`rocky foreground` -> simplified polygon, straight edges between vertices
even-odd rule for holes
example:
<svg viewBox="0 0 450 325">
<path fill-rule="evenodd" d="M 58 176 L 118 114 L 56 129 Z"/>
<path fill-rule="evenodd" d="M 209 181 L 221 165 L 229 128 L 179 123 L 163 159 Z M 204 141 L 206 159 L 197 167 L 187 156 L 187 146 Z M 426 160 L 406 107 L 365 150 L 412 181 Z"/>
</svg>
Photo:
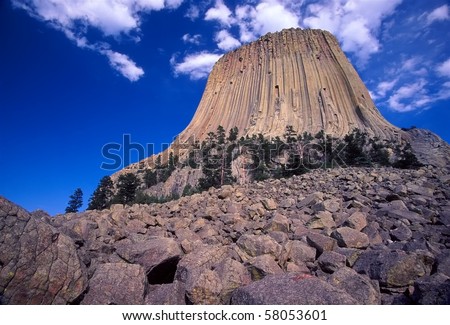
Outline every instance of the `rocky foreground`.
<svg viewBox="0 0 450 325">
<path fill-rule="evenodd" d="M 445 171 L 429 167 L 418 170 L 372 169 L 353 168 L 315 171 L 288 179 L 270 180 L 245 186 L 226 186 L 164 204 L 123 206 L 115 205 L 108 210 L 63 215 L 52 218 L 40 212 L 30 213 L 0 197 L 0 302 L 4 304 L 450 304 L 450 175 Z"/>
</svg>

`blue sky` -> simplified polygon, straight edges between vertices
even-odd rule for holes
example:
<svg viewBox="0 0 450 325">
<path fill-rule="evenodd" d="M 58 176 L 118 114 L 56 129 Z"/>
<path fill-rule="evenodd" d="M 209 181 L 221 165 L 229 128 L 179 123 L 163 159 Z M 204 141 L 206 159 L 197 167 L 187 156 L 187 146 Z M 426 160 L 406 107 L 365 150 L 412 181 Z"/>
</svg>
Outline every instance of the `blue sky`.
<svg viewBox="0 0 450 325">
<path fill-rule="evenodd" d="M 162 143 L 169 143 L 190 121 L 203 92 L 210 69 L 221 55 L 266 33 L 292 27 L 328 29 L 336 36 L 368 87 L 381 113 L 392 123 L 403 128 L 413 125 L 431 130 L 450 142 L 450 41 L 450 9 L 446 0 L 303 0 L 206 1 L 160 0 L 2 0 L 0 7 L 0 194 L 30 210 L 43 209 L 53 214 L 64 212 L 69 196 L 78 187 L 82 188 L 86 202 L 102 176 L 114 173 L 100 168 L 105 159 L 100 152 L 106 143 L 122 143 L 123 134 L 130 134 L 132 143 L 154 143 L 157 153 Z"/>
</svg>

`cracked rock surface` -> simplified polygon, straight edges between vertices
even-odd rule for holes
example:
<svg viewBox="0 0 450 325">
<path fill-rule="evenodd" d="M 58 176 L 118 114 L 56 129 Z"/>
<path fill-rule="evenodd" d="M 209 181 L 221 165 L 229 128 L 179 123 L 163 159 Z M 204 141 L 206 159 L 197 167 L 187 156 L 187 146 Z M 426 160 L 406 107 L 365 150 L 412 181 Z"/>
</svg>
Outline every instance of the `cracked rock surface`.
<svg viewBox="0 0 450 325">
<path fill-rule="evenodd" d="M 4 198 L 0 198 L 0 299 L 3 304 L 352 304 L 448 304 L 450 276 L 450 181 L 447 170 L 431 167 L 424 167 L 418 170 L 401 170 L 390 168 L 356 168 L 317 170 L 287 179 L 268 180 L 247 185 L 236 185 L 215 189 L 162 204 L 123 206 L 114 204 L 110 209 L 60 215 L 52 218 L 42 213 L 29 213 Z"/>
</svg>

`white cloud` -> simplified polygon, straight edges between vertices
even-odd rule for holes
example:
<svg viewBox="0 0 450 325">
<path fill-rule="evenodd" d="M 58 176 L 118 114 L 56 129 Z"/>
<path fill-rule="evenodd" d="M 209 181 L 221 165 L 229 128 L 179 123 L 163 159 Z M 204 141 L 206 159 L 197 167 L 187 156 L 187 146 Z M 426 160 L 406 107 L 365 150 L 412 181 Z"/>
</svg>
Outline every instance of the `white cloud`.
<svg viewBox="0 0 450 325">
<path fill-rule="evenodd" d="M 218 42 L 217 45 L 221 50 L 227 51 L 231 50 L 240 46 L 241 44 L 239 41 L 232 36 L 230 34 L 227 30 L 221 30 L 216 34 L 215 41 Z"/>
<path fill-rule="evenodd" d="M 206 78 L 212 69 L 217 60 L 223 55 L 206 52 L 201 52 L 192 54 L 185 57 L 181 63 L 177 63 L 174 57 L 170 60 L 174 68 L 175 74 L 181 74 L 188 75 L 192 80 L 196 80 Z"/>
<path fill-rule="evenodd" d="M 436 69 L 437 73 L 441 76 L 450 78 L 450 58 L 448 59 L 442 63 L 438 65 Z"/>
<path fill-rule="evenodd" d="M 137 66 L 135 62 L 130 59 L 127 55 L 109 50 L 102 50 L 101 53 L 107 56 L 112 67 L 119 72 L 125 77 L 131 81 L 136 81 L 140 79 L 144 74 L 143 69 Z"/>
<path fill-rule="evenodd" d="M 358 0 L 332 0 L 327 2 L 323 1 L 307 5 L 307 13 L 303 20 L 304 27 L 313 28 L 326 29 L 335 35 L 342 44 L 343 51 L 354 53 L 358 59 L 358 65 L 363 66 L 369 59 L 371 55 L 379 51 L 381 46 L 378 37 L 383 20 L 394 13 L 396 8 L 403 0 L 380 0 L 376 1 Z"/>
<path fill-rule="evenodd" d="M 50 1 L 34 0 L 13 0 L 13 3 L 45 21 L 49 21 L 65 29 L 75 30 L 80 24 L 86 27 L 93 27 L 98 29 L 106 35 L 117 35 L 121 33 L 127 33 L 134 29 L 138 28 L 140 24 L 140 14 L 154 10 L 160 10 L 166 7 L 173 8 L 180 5 L 182 1 L 178 0 L 167 1 L 159 0 L 98 0 L 94 1 L 88 0 L 54 0 Z"/>
<path fill-rule="evenodd" d="M 426 16 L 427 24 L 429 25 L 437 21 L 443 21 L 450 20 L 449 10 L 449 6 L 447 4 L 433 10 L 433 11 Z"/>
<path fill-rule="evenodd" d="M 185 15 L 185 17 L 187 17 L 191 19 L 193 21 L 197 19 L 200 15 L 200 9 L 195 5 L 191 5 L 187 11 Z"/>
<path fill-rule="evenodd" d="M 182 41 L 183 39 L 184 43 L 189 43 L 197 45 L 201 44 L 200 43 L 201 36 L 200 34 L 190 35 L 189 33 L 182 35 Z"/>
<path fill-rule="evenodd" d="M 443 83 L 442 87 L 437 94 L 436 98 L 438 99 L 436 100 L 443 100 L 450 99 L 450 81 Z"/>
<path fill-rule="evenodd" d="M 249 1 L 250 4 L 241 5 L 237 5 L 233 13 L 222 0 L 216 0 L 213 7 L 209 8 L 206 12 L 204 18 L 207 21 L 211 21 L 219 23 L 221 27 L 220 31 L 215 35 L 214 40 L 217 44 L 218 48 L 223 51 L 228 51 L 238 47 L 244 42 L 249 42 L 266 33 L 279 31 L 285 28 L 299 27 L 299 15 L 295 9 L 299 9 L 298 1 L 288 0 L 275 0 Z M 185 58 L 182 63 L 175 64 L 173 62 L 175 73 L 179 73 L 189 74 L 192 79 L 198 79 L 206 77 L 209 73 L 213 64 L 221 55 L 204 52 L 195 54 L 190 55 Z M 232 34 L 232 27 L 239 27 L 239 39 Z M 199 13 L 197 8 L 195 14 Z"/>
<path fill-rule="evenodd" d="M 33 17 L 49 23 L 55 28 L 60 30 L 79 47 L 93 50 L 104 55 L 109 59 L 111 66 L 133 82 L 143 75 L 143 71 L 131 60 L 126 55 L 111 51 L 104 50 L 106 46 L 102 43 L 90 43 L 87 36 L 90 27 L 99 30 L 106 36 L 118 36 L 122 34 L 128 35 L 132 32 L 139 32 L 142 14 L 152 11 L 167 8 L 171 9 L 179 7 L 183 0 L 71 0 L 12 0 L 14 6 L 25 10 Z M 134 35 L 133 40 L 139 41 L 139 37 Z"/>
<path fill-rule="evenodd" d="M 384 81 L 379 83 L 377 87 L 377 98 L 384 98 L 388 92 L 392 90 L 398 81 L 398 79 L 395 79 L 391 81 Z"/>
<path fill-rule="evenodd" d="M 267 34 L 265 33 L 279 31 L 285 28 L 295 27 L 299 27 L 299 17 L 295 13 L 290 11 L 282 4 L 277 1 L 263 1 L 256 6 L 255 18 L 252 22 L 252 26 L 256 33 L 260 35 Z"/>
<path fill-rule="evenodd" d="M 260 36 L 270 32 L 276 32 L 286 28 L 299 27 L 299 20 L 300 18 L 296 12 L 286 6 L 290 3 L 296 1 L 289 1 L 284 4 L 282 1 L 272 0 L 266 0 L 264 1 L 260 1 L 256 6 L 246 5 L 236 7 L 235 12 L 235 21 L 240 30 L 240 40 L 243 42 L 248 42 L 253 40 Z"/>
<path fill-rule="evenodd" d="M 425 87 L 427 83 L 423 78 L 417 82 L 405 85 L 396 90 L 392 96 L 391 95 L 388 101 L 390 108 L 398 112 L 407 112 L 415 110 L 423 107 L 428 104 L 432 102 L 432 100 L 427 94 Z"/>
<path fill-rule="evenodd" d="M 208 9 L 205 15 L 205 20 L 210 21 L 215 21 L 213 20 L 219 21 L 221 25 L 230 27 L 233 22 L 232 12 L 230 10 L 223 2 L 222 0 L 217 0 L 214 7 Z"/>
<path fill-rule="evenodd" d="M 413 57 L 411 58 L 406 60 L 402 62 L 402 67 L 401 69 L 405 71 L 410 71 L 414 70 L 417 66 L 419 64 L 420 60 L 418 57 Z"/>
</svg>

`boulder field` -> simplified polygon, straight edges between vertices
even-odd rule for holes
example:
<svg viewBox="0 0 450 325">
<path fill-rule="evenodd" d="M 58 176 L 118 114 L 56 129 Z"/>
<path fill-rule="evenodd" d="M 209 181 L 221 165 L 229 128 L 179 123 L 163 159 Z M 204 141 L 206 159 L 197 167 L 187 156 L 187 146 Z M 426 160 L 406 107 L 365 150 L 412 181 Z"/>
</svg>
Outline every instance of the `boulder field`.
<svg viewBox="0 0 450 325">
<path fill-rule="evenodd" d="M 319 170 L 287 179 L 275 179 L 243 185 L 225 186 L 162 204 L 124 206 L 115 204 L 107 210 L 65 214 L 51 217 L 41 211 L 30 213 L 0 196 L 0 304 L 450 304 L 450 177 L 446 170 L 425 166 L 418 170 L 399 170 L 391 168 L 355 168 Z"/>
</svg>

